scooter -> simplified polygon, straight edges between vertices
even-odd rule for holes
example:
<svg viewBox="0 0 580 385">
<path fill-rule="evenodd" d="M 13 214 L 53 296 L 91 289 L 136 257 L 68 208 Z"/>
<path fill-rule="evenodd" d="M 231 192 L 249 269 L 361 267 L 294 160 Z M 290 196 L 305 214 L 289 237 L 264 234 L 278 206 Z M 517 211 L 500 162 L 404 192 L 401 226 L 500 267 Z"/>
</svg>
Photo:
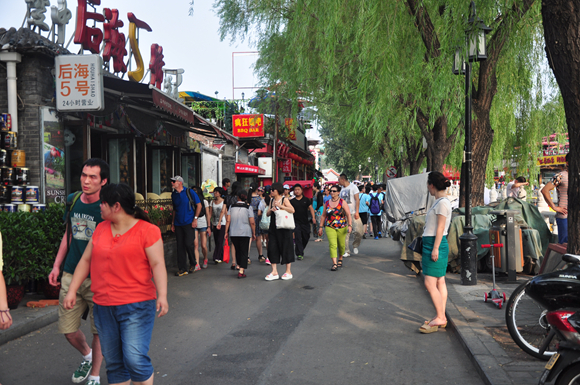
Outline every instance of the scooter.
<svg viewBox="0 0 580 385">
<path fill-rule="evenodd" d="M 580 384 L 580 313 L 576 313 L 580 308 L 580 255 L 565 254 L 561 258 L 569 264 L 566 269 L 540 275 L 532 279 L 527 286 L 525 293 L 547 309 L 546 319 L 550 326 L 550 334 L 539 350 L 542 355 L 554 334 L 558 335 L 560 342 L 557 352 L 550 358 L 540 379 L 539 384 L 542 385 L 556 379 L 555 385 L 565 385 Z"/>
<path fill-rule="evenodd" d="M 490 293 L 484 293 L 484 302 L 488 302 L 489 299 L 499 308 L 497 309 L 502 309 L 503 304 L 507 301 L 505 292 L 499 293 L 495 287 L 495 249 L 503 247 L 503 243 L 499 243 L 495 244 L 482 244 L 481 247 L 484 248 L 491 248 L 491 255 L 492 275 L 493 287 Z"/>
</svg>

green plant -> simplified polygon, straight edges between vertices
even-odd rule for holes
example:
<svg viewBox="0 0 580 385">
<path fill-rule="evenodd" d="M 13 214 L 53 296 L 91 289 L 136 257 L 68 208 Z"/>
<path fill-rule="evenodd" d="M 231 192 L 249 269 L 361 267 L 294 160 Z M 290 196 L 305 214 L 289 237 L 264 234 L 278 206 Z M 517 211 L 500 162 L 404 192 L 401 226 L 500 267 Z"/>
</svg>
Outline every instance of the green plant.
<svg viewBox="0 0 580 385">
<path fill-rule="evenodd" d="M 28 280 L 35 280 L 46 279 L 51 271 L 59 247 L 64 233 L 64 227 L 62 220 L 64 209 L 63 205 L 51 204 L 45 210 L 35 213 L 23 212 L 9 213 L 0 211 L 0 227 L 3 243 L 2 247 L 4 267 L 3 272 L 7 284 L 21 284 Z"/>
</svg>

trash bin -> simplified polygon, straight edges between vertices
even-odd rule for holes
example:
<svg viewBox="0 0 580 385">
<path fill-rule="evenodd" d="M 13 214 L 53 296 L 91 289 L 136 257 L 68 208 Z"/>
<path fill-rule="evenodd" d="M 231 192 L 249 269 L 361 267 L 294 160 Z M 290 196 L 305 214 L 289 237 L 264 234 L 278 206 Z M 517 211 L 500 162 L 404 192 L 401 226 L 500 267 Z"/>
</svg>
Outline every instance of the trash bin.
<svg viewBox="0 0 580 385">
<path fill-rule="evenodd" d="M 496 216 L 496 220 L 492 224 L 490 231 L 490 244 L 501 243 L 505 246 L 501 248 L 496 248 L 495 253 L 495 265 L 496 271 L 502 272 L 508 274 L 508 282 L 517 282 L 516 272 L 522 272 L 524 265 L 522 235 L 522 229 L 515 222 L 515 215 L 520 212 L 516 210 L 496 210 L 489 213 Z"/>
</svg>

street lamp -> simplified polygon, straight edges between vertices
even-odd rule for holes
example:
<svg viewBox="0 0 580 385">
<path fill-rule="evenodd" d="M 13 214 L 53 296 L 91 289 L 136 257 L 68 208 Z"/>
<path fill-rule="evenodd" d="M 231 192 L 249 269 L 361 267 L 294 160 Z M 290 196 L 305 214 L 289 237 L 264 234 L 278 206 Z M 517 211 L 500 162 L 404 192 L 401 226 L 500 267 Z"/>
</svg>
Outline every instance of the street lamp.
<svg viewBox="0 0 580 385">
<path fill-rule="evenodd" d="M 477 236 L 473 235 L 473 230 L 471 214 L 471 190 L 472 168 L 471 98 L 471 76 L 472 62 L 487 60 L 486 40 L 485 35 L 491 31 L 491 28 L 485 25 L 483 21 L 477 17 L 475 4 L 472 0 L 469 10 L 468 28 L 466 31 L 467 61 L 463 61 L 461 49 L 459 49 L 455 52 L 453 65 L 453 73 L 457 75 L 461 74 L 465 74 L 465 134 L 464 157 L 466 174 L 465 181 L 465 218 L 464 233 L 460 236 L 461 246 L 461 285 L 477 285 Z"/>
</svg>

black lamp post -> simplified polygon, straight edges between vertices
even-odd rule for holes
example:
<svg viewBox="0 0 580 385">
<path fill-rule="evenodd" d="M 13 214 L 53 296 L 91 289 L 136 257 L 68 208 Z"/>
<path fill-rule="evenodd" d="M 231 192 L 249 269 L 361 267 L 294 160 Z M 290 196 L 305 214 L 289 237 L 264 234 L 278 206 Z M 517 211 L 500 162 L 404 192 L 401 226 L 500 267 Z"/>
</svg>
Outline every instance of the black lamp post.
<svg viewBox="0 0 580 385">
<path fill-rule="evenodd" d="M 471 210 L 472 153 L 471 112 L 471 62 L 487 60 L 486 40 L 485 35 L 492 30 L 482 20 L 477 17 L 475 4 L 472 0 L 469 11 L 468 27 L 466 34 L 467 61 L 464 62 L 461 48 L 457 49 L 454 57 L 453 68 L 453 73 L 457 75 L 461 74 L 465 74 L 465 134 L 464 157 L 466 174 L 465 181 L 465 218 L 464 233 L 460 236 L 461 246 L 461 285 L 477 285 L 477 237 L 473 233 Z"/>
</svg>

